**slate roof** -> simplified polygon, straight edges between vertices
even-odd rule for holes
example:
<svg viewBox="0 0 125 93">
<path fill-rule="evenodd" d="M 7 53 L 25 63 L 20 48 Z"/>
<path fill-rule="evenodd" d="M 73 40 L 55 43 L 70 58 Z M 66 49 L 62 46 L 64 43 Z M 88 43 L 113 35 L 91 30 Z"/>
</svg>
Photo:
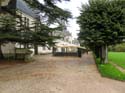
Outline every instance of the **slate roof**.
<svg viewBox="0 0 125 93">
<path fill-rule="evenodd" d="M 34 18 L 36 18 L 36 16 L 35 11 L 34 11 L 22 0 L 17 0 L 16 4 L 16 8 L 23 12 L 24 13 L 25 13 L 30 16 Z"/>
<path fill-rule="evenodd" d="M 21 0 L 10 0 L 9 5 L 8 3 L 8 8 L 13 9 L 17 9 L 30 16 L 34 18 L 37 18 L 38 17 L 37 13 L 39 13 L 34 11 L 36 10 L 31 9 L 29 5 L 28 7 L 28 5 L 25 1 Z"/>
</svg>

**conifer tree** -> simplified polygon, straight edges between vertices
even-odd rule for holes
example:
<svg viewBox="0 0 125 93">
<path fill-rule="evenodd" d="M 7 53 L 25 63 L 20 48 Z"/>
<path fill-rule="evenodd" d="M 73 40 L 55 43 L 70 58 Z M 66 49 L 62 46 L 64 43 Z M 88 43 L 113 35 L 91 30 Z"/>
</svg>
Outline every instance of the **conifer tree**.
<svg viewBox="0 0 125 93">
<path fill-rule="evenodd" d="M 82 5 L 81 13 L 79 17 L 78 18 L 78 23 L 80 26 L 80 28 L 79 39 L 84 40 L 84 44 L 85 44 L 91 48 L 95 53 L 97 56 L 101 58 L 101 62 L 104 63 L 108 62 L 107 57 L 108 55 L 107 46 L 112 45 L 116 45 L 114 44 L 120 43 L 122 42 L 124 37 L 125 37 L 125 6 L 124 8 L 125 1 L 123 0 L 90 0 L 89 3 L 90 4 L 86 4 Z"/>
</svg>

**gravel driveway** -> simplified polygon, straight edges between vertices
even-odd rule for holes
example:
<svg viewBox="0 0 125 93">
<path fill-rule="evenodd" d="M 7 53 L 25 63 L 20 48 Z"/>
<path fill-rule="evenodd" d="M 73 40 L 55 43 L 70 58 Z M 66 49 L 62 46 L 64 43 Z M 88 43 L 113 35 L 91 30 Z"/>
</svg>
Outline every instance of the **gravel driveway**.
<svg viewBox="0 0 125 93">
<path fill-rule="evenodd" d="M 3 66 L 0 65 L 0 93 L 125 93 L 125 82 L 118 81 L 105 78 L 102 78 L 98 72 L 92 56 L 90 52 L 89 54 L 85 54 L 81 57 L 83 58 L 71 57 L 52 57 L 51 55 L 47 55 L 35 56 L 36 61 L 30 63 L 22 64 L 20 63 L 11 65 L 7 65 L 7 64 Z"/>
</svg>

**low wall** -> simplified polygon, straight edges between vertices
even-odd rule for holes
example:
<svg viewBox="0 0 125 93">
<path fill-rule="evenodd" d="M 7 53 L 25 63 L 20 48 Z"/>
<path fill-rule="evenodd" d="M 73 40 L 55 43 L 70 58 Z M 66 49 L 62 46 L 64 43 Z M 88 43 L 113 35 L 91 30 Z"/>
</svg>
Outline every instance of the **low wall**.
<svg viewBox="0 0 125 93">
<path fill-rule="evenodd" d="M 77 58 L 78 54 L 77 52 L 66 52 L 68 53 L 64 52 L 57 52 L 52 55 L 57 56 L 76 56 Z"/>
</svg>

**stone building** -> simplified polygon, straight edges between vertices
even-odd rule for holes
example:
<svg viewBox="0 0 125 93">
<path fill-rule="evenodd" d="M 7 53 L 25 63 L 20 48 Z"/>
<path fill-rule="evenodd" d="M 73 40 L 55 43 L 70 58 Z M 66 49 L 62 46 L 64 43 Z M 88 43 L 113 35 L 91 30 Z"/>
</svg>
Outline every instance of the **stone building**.
<svg viewBox="0 0 125 93">
<path fill-rule="evenodd" d="M 16 21 L 18 21 L 18 23 L 22 23 L 22 25 L 25 25 L 27 27 L 31 27 L 35 24 L 33 24 L 38 18 L 37 14 L 38 12 L 34 10 L 31 9 L 25 2 L 26 1 L 20 0 L 3 0 L 1 3 L 1 14 L 8 14 L 8 13 L 12 15 L 16 15 L 16 16 L 20 17 L 21 20 L 18 19 L 20 18 L 16 18 Z M 23 47 L 25 46 L 13 43 L 6 43 L 8 44 L 4 44 L 2 47 L 2 50 L 4 54 L 13 53 L 15 52 L 15 47 Z M 20 29 L 19 28 L 19 26 L 17 26 L 21 24 L 17 24 L 16 29 Z"/>
</svg>

